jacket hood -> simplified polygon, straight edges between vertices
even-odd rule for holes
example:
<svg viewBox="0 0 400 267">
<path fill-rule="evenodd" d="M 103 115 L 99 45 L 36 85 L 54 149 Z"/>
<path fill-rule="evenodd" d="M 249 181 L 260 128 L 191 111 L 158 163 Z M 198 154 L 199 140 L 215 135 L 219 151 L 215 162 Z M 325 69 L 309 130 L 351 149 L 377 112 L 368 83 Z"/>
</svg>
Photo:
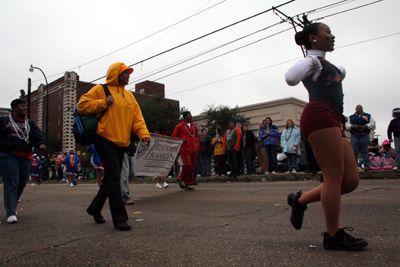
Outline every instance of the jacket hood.
<svg viewBox="0 0 400 267">
<path fill-rule="evenodd" d="M 119 86 L 118 80 L 119 72 L 120 68 L 123 63 L 122 62 L 118 62 L 113 64 L 108 68 L 106 82 L 107 85 L 110 85 Z"/>
</svg>

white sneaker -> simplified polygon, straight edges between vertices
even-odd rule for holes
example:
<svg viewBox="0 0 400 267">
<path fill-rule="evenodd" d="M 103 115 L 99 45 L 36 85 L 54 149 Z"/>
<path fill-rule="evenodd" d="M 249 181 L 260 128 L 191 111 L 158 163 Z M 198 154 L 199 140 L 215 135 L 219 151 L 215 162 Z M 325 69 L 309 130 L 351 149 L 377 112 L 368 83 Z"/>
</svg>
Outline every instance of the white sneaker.
<svg viewBox="0 0 400 267">
<path fill-rule="evenodd" d="M 66 181 L 66 179 L 62 179 L 61 181 Z M 68 181 L 68 180 L 67 179 L 67 181 Z"/>
<path fill-rule="evenodd" d="M 67 186 L 71 185 L 70 184 L 69 180 L 66 180 L 66 181 Z"/>
<path fill-rule="evenodd" d="M 156 185 L 156 189 L 162 189 L 163 187 L 162 188 L 161 184 L 157 183 Z"/>
<path fill-rule="evenodd" d="M 13 224 L 18 222 L 17 217 L 14 215 L 10 216 L 7 218 L 7 223 L 9 224 Z"/>
<path fill-rule="evenodd" d="M 74 187 L 74 184 L 72 183 L 70 183 L 70 187 Z"/>
<path fill-rule="evenodd" d="M 275 174 L 278 173 L 274 171 L 270 174 Z"/>
<path fill-rule="evenodd" d="M 154 177 L 153 178 L 153 179 L 157 179 L 159 177 L 156 176 Z"/>
<path fill-rule="evenodd" d="M 290 171 L 285 172 L 288 173 L 290 173 Z"/>
<path fill-rule="evenodd" d="M 166 178 L 171 178 L 172 176 L 171 175 Z"/>
<path fill-rule="evenodd" d="M 35 184 L 33 183 L 30 184 L 32 185 L 30 186 L 35 187 Z"/>
<path fill-rule="evenodd" d="M 293 168 L 292 173 L 296 173 L 298 172 L 294 169 Z"/>
<path fill-rule="evenodd" d="M 398 168 L 396 165 L 393 169 L 393 170 L 397 170 Z"/>
<path fill-rule="evenodd" d="M 197 177 L 201 177 L 201 174 L 197 174 Z"/>
<path fill-rule="evenodd" d="M 265 175 L 270 175 L 271 173 L 267 171 L 266 173 L 265 171 Z"/>
<path fill-rule="evenodd" d="M 163 187 L 164 189 L 168 187 L 170 185 L 168 184 L 165 182 L 164 181 Z"/>
</svg>

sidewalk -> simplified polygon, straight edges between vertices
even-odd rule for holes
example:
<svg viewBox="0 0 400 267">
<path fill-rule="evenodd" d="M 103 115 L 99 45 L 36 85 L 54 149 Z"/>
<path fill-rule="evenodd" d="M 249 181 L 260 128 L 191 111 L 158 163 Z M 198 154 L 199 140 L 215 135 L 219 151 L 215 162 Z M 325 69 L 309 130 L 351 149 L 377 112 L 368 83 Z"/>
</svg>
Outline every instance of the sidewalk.
<svg viewBox="0 0 400 267">
<path fill-rule="evenodd" d="M 309 173 L 299 172 L 295 174 L 280 173 L 272 175 L 259 174 L 253 175 L 241 175 L 236 178 L 225 176 L 215 176 L 207 177 L 197 176 L 195 181 L 202 183 L 233 182 L 231 181 L 242 182 L 265 182 L 288 181 L 294 181 L 315 180 L 319 180 L 321 176 L 322 172 L 315 174 Z M 359 170 L 360 179 L 400 179 L 400 171 L 388 170 L 375 170 L 367 171 Z M 176 182 L 176 178 L 172 177 L 173 178 L 167 178 L 168 183 L 172 182 Z"/>
</svg>

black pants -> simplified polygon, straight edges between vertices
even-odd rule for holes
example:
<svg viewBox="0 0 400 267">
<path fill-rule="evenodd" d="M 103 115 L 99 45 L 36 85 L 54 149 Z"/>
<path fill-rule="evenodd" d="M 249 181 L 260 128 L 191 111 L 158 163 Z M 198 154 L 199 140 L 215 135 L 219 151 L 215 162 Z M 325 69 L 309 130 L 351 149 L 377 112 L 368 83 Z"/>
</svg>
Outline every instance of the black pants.
<svg viewBox="0 0 400 267">
<path fill-rule="evenodd" d="M 97 135 L 95 142 L 95 146 L 98 154 L 103 164 L 105 174 L 100 189 L 90 205 L 88 209 L 95 215 L 100 215 L 105 202 L 108 196 L 112 218 L 114 223 L 121 222 L 125 222 L 129 219 L 121 196 L 121 190 L 120 183 L 121 169 L 123 161 L 125 148 L 118 147 L 112 142 Z"/>
<path fill-rule="evenodd" d="M 232 171 L 231 175 L 235 176 L 240 175 L 239 154 L 242 151 L 238 151 L 235 150 L 231 151 L 226 151 L 227 155 L 228 164 L 231 171 Z"/>
<path fill-rule="evenodd" d="M 308 139 L 307 139 L 303 141 L 305 141 L 306 158 L 307 158 L 308 168 L 309 171 L 317 171 L 320 169 L 317 161 L 314 155 L 313 150 L 308 140 Z"/>
</svg>

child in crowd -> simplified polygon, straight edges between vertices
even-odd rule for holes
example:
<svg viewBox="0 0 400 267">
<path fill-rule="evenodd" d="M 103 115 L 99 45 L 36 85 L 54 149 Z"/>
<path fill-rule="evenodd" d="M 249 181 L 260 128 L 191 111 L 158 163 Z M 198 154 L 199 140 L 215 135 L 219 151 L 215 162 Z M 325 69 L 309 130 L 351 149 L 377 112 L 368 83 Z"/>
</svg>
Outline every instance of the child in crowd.
<svg viewBox="0 0 400 267">
<path fill-rule="evenodd" d="M 378 156 L 380 152 L 381 148 L 382 147 L 378 144 L 378 140 L 379 139 L 375 138 L 371 141 L 370 147 L 369 145 L 368 150 L 369 153 L 373 153 L 374 156 Z"/>
<path fill-rule="evenodd" d="M 39 174 L 39 170 L 40 170 L 42 165 L 42 161 L 37 157 L 37 154 L 34 154 L 32 159 L 32 163 L 30 172 L 31 176 L 31 186 L 34 187 L 35 185 L 35 180 L 38 178 Z M 40 184 L 39 182 L 38 180 L 38 184 Z"/>
<path fill-rule="evenodd" d="M 63 161 L 64 166 L 65 164 L 66 169 L 66 173 L 68 177 L 67 181 L 67 185 L 68 185 L 71 187 L 75 186 L 74 185 L 72 179 L 74 175 L 75 175 L 79 165 L 79 158 L 75 155 L 73 154 L 75 153 L 73 149 L 70 149 L 69 151 L 69 155 L 67 155 Z"/>
<path fill-rule="evenodd" d="M 391 148 L 390 142 L 388 140 L 384 140 L 384 141 L 382 144 L 383 148 L 380 151 L 381 158 L 383 159 L 382 165 L 381 169 L 388 170 L 394 169 L 395 165 L 396 153 L 395 149 Z"/>
</svg>

